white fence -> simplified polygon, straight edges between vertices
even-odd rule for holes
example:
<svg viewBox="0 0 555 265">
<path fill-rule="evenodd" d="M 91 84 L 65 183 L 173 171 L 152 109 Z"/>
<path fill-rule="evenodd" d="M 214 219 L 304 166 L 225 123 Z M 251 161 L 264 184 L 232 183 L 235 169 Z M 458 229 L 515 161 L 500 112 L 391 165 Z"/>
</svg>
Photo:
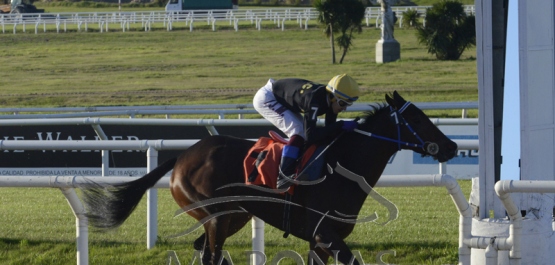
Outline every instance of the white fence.
<svg viewBox="0 0 555 265">
<path fill-rule="evenodd" d="M 56 32 L 67 32 L 69 27 L 78 31 L 87 31 L 93 27 L 103 33 L 115 28 L 124 32 L 131 30 L 131 24 L 148 32 L 155 23 L 162 24 L 168 31 L 172 31 L 174 24 L 188 27 L 190 31 L 194 31 L 194 24 L 203 24 L 211 26 L 212 30 L 216 30 L 218 23 L 232 26 L 237 32 L 240 23 L 249 24 L 261 31 L 263 21 L 275 24 L 277 28 L 284 30 L 286 22 L 294 21 L 301 28 L 307 29 L 309 21 L 317 20 L 318 12 L 313 8 L 270 8 L 268 9 L 208 10 L 193 10 L 178 12 L 155 11 L 133 12 L 99 12 L 65 13 L 23 14 L 0 14 L 0 25 L 2 33 L 11 32 L 15 35 L 18 31 L 25 32 L 32 30 L 36 34 L 55 28 Z M 380 7 L 368 7 L 365 12 L 365 19 L 367 27 L 372 23 L 378 27 L 381 16 Z M 392 7 L 398 18 L 399 27 L 402 27 L 402 13 L 414 8 L 425 19 L 426 6 L 408 6 L 406 7 Z M 467 5 L 464 10 L 469 14 L 475 14 L 474 5 Z"/>
<path fill-rule="evenodd" d="M 121 116 L 126 116 L 133 118 L 139 115 L 165 115 L 169 119 L 170 115 L 193 114 L 212 114 L 217 115 L 219 119 L 224 119 L 226 115 L 239 115 L 239 119 L 244 114 L 258 114 L 251 104 L 224 104 L 220 105 L 194 105 L 172 106 L 131 106 L 97 107 L 69 107 L 47 108 L 0 108 L 0 113 L 11 113 L 9 114 L 0 115 L 0 120 L 11 119 L 30 119 L 92 117 Z M 414 104 L 419 108 L 423 110 L 436 110 L 461 109 L 461 118 L 466 118 L 467 109 L 478 109 L 478 102 L 472 102 L 415 102 Z M 377 103 L 355 103 L 346 110 L 346 112 L 360 112 L 372 110 L 372 106 L 377 106 Z M 24 113 L 34 113 L 32 114 L 22 114 Z"/>
</svg>

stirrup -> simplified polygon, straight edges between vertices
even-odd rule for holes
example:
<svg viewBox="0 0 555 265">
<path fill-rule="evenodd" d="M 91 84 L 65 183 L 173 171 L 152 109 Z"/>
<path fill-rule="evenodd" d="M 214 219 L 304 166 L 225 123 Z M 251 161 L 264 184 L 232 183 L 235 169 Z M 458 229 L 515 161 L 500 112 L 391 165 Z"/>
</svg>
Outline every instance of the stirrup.
<svg viewBox="0 0 555 265">
<path fill-rule="evenodd" d="M 277 181 L 276 186 L 277 189 L 286 189 L 290 187 L 292 185 L 296 175 L 294 173 L 289 176 L 285 175 L 281 170 L 281 168 L 279 168 L 279 172 Z"/>
</svg>

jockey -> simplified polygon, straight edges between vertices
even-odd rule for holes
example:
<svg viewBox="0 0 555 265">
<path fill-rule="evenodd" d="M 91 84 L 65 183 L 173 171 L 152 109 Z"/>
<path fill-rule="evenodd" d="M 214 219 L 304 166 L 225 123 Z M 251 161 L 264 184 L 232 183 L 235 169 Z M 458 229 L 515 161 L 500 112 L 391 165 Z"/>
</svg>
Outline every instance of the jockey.
<svg viewBox="0 0 555 265">
<path fill-rule="evenodd" d="M 287 188 L 292 184 L 287 179 L 292 179 L 295 172 L 296 162 L 305 143 L 311 144 L 336 135 L 343 130 L 351 131 L 355 129 L 358 123 L 354 121 L 337 121 L 338 113 L 345 110 L 357 100 L 360 94 L 359 87 L 355 80 L 346 74 L 334 76 L 327 85 L 325 85 L 302 79 L 294 78 L 276 80 L 270 79 L 255 95 L 253 101 L 254 108 L 265 118 L 289 137 L 289 142 L 283 148 L 277 187 L 278 189 Z M 317 117 L 325 113 L 325 127 L 317 127 Z"/>
</svg>

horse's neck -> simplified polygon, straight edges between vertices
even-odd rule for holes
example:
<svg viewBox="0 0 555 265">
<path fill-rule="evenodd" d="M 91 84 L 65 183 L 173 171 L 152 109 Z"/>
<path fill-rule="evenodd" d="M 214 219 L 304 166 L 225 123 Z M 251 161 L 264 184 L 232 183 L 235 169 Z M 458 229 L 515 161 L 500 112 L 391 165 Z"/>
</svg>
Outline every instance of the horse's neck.
<svg viewBox="0 0 555 265">
<path fill-rule="evenodd" d="M 377 181 L 383 172 L 391 156 L 395 154 L 398 150 L 398 145 L 393 142 L 361 134 L 350 137 L 352 149 L 352 155 L 347 158 L 356 160 L 356 163 L 349 163 L 350 167 L 352 167 L 354 172 L 359 172 L 372 187 Z M 388 116 L 384 116 L 383 118 L 376 120 L 372 126 L 369 126 L 368 132 L 378 136 L 393 139 L 397 139 L 397 128 L 390 121 Z M 346 159 L 338 159 L 340 161 Z"/>
<path fill-rule="evenodd" d="M 346 135 L 342 141 L 339 141 L 337 146 L 332 152 L 334 155 L 337 162 L 340 166 L 353 173 L 364 178 L 368 184 L 372 186 L 376 183 L 386 166 L 390 158 L 397 150 L 394 144 L 380 139 L 360 134 L 354 133 L 351 135 Z M 337 165 L 329 165 L 333 167 L 337 167 Z"/>
<path fill-rule="evenodd" d="M 333 172 L 334 177 L 330 178 L 330 184 L 325 187 L 324 194 L 348 194 L 348 196 L 341 196 L 336 199 L 339 205 L 343 205 L 339 212 L 349 215 L 357 215 L 386 166 L 392 151 L 383 152 L 383 143 L 370 138 L 358 138 L 363 135 L 352 134 L 354 135 L 345 135 L 345 141 L 338 141 L 338 146 L 329 152 L 334 155 L 328 161 L 329 173 Z"/>
</svg>

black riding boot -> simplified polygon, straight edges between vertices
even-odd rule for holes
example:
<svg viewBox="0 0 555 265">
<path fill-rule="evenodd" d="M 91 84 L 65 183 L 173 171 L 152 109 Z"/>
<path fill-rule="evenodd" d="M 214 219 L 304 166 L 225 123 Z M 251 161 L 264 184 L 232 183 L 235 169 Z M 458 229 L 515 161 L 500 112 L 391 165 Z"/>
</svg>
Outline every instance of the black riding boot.
<svg viewBox="0 0 555 265">
<path fill-rule="evenodd" d="M 290 180 L 294 178 L 295 171 L 296 167 L 296 158 L 286 157 L 282 157 L 280 165 L 278 178 L 277 183 L 277 189 L 285 189 L 289 187 L 293 184 Z"/>
</svg>

